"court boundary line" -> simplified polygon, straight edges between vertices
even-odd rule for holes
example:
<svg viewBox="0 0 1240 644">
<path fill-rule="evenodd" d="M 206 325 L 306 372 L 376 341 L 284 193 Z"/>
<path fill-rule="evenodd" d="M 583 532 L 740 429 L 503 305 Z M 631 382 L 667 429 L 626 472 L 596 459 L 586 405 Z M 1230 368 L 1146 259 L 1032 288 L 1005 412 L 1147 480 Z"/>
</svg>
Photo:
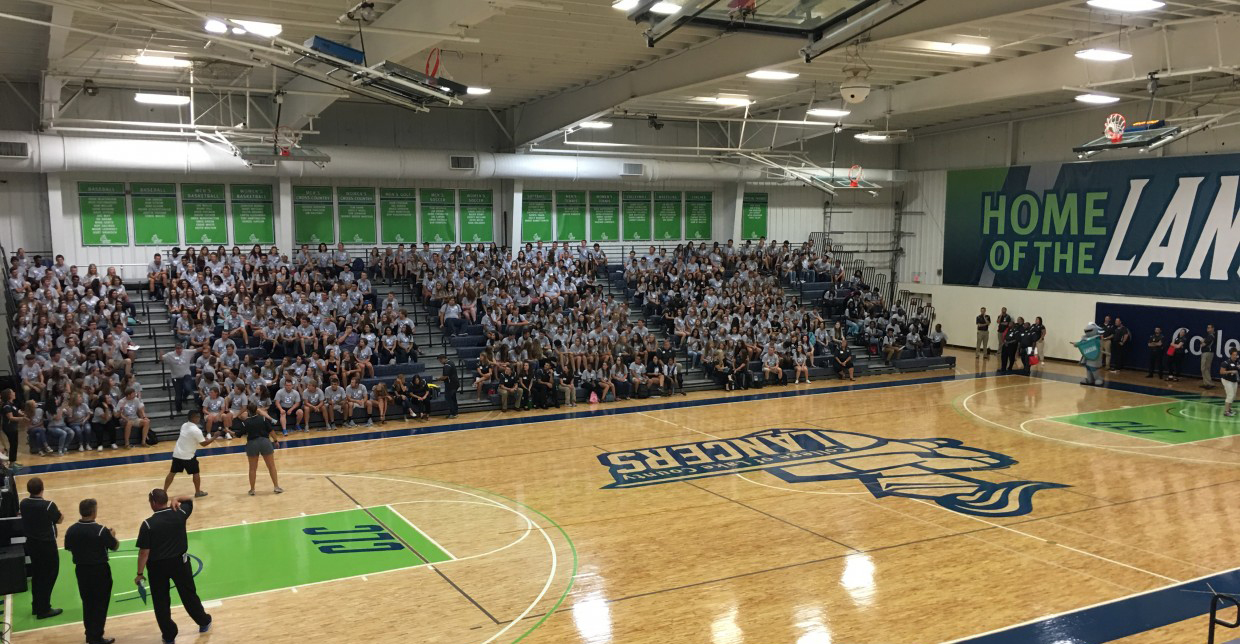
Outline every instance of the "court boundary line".
<svg viewBox="0 0 1240 644">
<path fill-rule="evenodd" d="M 452 561 L 458 558 L 436 541 L 430 533 L 419 528 L 406 516 L 398 511 L 390 504 L 385 504 L 381 507 L 385 507 L 394 514 L 399 517 L 416 532 L 424 537 L 433 545 L 448 556 Z"/>
<path fill-rule="evenodd" d="M 281 449 L 298 449 L 412 436 L 427 436 L 436 434 L 573 420 L 585 420 L 602 417 L 672 409 L 682 409 L 796 397 L 840 394 L 950 382 L 965 382 L 988 378 L 1029 377 L 1022 374 L 1002 374 L 987 371 L 974 373 L 951 373 L 947 375 L 804 389 L 785 389 L 781 391 L 730 396 L 712 396 L 694 400 L 595 409 L 513 418 L 501 418 L 426 426 L 420 426 L 281 441 Z M 24 466 L 19 476 L 115 467 L 171 460 L 171 452 L 150 452 L 85 460 Z M 244 453 L 244 444 L 198 449 L 199 457 Z"/>
</svg>

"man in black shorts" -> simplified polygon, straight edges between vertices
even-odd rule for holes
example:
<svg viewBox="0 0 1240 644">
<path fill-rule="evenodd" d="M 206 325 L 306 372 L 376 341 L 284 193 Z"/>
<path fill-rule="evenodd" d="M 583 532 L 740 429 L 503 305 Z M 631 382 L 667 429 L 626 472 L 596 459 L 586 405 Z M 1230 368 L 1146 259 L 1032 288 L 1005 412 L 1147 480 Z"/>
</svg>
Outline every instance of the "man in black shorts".
<svg viewBox="0 0 1240 644">
<path fill-rule="evenodd" d="M 201 420 L 201 412 L 197 409 L 192 409 L 187 416 L 187 422 L 181 426 L 180 433 L 173 451 L 171 469 L 165 480 L 164 490 L 167 491 L 178 473 L 185 472 L 191 475 L 195 489 L 195 498 L 203 497 L 208 494 L 201 489 L 201 482 L 199 462 L 196 456 L 196 450 L 200 447 L 206 447 L 214 441 L 214 437 L 206 438 L 198 424 Z"/>
<path fill-rule="evenodd" d="M 147 497 L 154 514 L 143 522 L 139 530 L 136 546 L 139 550 L 135 583 L 141 586 L 145 580 L 144 571 L 150 571 L 150 594 L 162 641 L 166 644 L 174 643 L 179 630 L 171 615 L 170 583 L 174 584 L 186 611 L 199 627 L 200 634 L 208 632 L 212 622 L 211 616 L 206 613 L 198 596 L 187 552 L 188 546 L 186 523 L 193 510 L 193 499 L 187 496 L 176 497 L 169 502 L 168 494 L 163 489 L 153 489 Z"/>
</svg>

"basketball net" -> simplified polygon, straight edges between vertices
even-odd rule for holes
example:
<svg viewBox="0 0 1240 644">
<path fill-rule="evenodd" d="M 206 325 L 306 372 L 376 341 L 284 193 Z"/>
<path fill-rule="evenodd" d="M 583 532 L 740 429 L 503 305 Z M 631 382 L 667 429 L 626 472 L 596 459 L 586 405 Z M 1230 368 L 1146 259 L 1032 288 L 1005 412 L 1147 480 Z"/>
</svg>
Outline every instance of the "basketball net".
<svg viewBox="0 0 1240 644">
<path fill-rule="evenodd" d="M 1126 126 L 1126 119 L 1120 114 L 1114 113 L 1107 118 L 1104 124 L 1104 134 L 1112 144 L 1116 144 L 1122 141 Z"/>
<path fill-rule="evenodd" d="M 285 157 L 291 156 L 291 149 L 296 146 L 300 138 L 300 136 L 295 129 L 289 126 L 281 126 L 276 129 L 275 142 L 280 156 Z"/>
<path fill-rule="evenodd" d="M 853 188 L 859 187 L 859 181 L 861 180 L 863 173 L 863 168 L 859 165 L 855 165 L 850 168 L 848 176 L 849 178 L 849 186 Z"/>
</svg>

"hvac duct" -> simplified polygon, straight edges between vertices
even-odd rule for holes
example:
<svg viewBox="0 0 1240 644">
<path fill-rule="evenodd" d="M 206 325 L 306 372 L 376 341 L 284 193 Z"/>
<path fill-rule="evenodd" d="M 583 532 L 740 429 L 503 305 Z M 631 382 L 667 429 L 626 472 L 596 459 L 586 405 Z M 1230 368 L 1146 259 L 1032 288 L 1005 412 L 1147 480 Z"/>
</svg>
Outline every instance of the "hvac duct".
<svg viewBox="0 0 1240 644">
<path fill-rule="evenodd" d="M 282 163 L 277 167 L 248 169 L 239 159 L 217 145 L 194 141 L 72 136 L 11 132 L 0 132 L 0 141 L 25 142 L 31 154 L 25 159 L 0 159 L 0 170 L 33 173 L 139 172 L 199 175 L 251 173 L 256 176 L 286 176 L 298 178 L 441 179 L 540 179 L 620 181 L 626 164 L 639 164 L 645 169 L 641 176 L 624 175 L 624 179 L 642 181 L 762 181 L 762 170 L 714 162 L 674 161 L 612 157 L 522 155 L 479 152 L 408 150 L 338 146 L 320 146 L 333 159 L 323 169 L 309 163 Z M 477 158 L 474 170 L 452 169 L 450 157 L 463 154 Z"/>
</svg>

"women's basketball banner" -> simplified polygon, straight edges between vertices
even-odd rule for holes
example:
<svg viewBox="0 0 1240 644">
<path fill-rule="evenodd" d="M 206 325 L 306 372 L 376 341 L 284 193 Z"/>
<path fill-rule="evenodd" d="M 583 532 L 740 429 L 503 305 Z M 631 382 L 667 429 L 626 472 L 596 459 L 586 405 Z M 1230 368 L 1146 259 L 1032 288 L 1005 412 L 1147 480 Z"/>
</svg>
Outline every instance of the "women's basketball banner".
<svg viewBox="0 0 1240 644">
<path fill-rule="evenodd" d="M 1205 156 L 1027 166 L 948 172 L 945 213 L 944 280 L 947 284 L 1235 301 L 1240 300 L 1237 250 L 1240 246 L 1240 221 L 1237 217 L 1240 155 Z"/>
</svg>

